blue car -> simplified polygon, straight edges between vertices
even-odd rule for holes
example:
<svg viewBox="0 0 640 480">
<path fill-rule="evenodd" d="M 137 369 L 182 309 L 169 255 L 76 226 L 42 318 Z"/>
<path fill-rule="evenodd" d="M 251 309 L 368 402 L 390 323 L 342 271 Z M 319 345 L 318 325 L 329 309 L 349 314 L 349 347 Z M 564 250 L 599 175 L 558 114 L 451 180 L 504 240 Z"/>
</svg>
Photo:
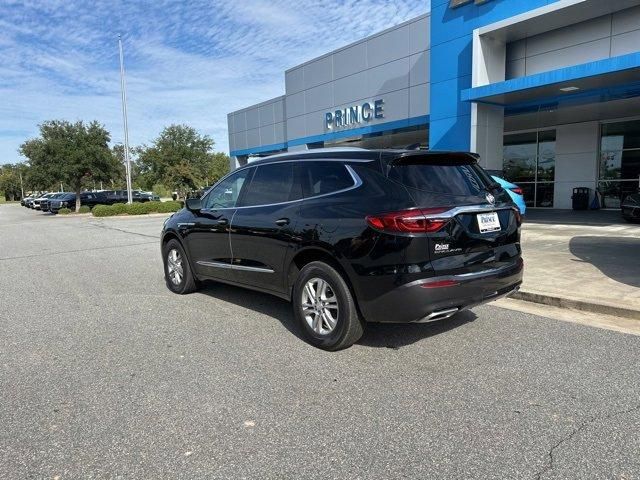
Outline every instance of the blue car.
<svg viewBox="0 0 640 480">
<path fill-rule="evenodd" d="M 524 200 L 523 193 L 522 189 L 518 186 L 494 174 L 493 172 L 489 171 L 493 179 L 508 192 L 510 196 L 519 209 L 522 216 L 524 216 L 526 212 L 526 205 Z"/>
</svg>

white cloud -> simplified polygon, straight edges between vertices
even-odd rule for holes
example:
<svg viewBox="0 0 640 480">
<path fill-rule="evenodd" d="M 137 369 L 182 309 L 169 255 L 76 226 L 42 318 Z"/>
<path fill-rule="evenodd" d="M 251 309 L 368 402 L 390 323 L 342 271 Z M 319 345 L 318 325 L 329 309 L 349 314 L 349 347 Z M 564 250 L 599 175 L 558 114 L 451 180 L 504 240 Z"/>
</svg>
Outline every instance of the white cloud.
<svg viewBox="0 0 640 480">
<path fill-rule="evenodd" d="M 113 142 L 122 141 L 117 34 L 122 33 L 125 44 L 130 141 L 134 144 L 149 143 L 163 127 L 172 123 L 187 123 L 212 136 L 220 150 L 227 150 L 226 113 L 284 93 L 284 70 L 316 56 L 427 11 L 428 0 L 293 0 L 135 1 L 84 2 L 79 0 L 44 0 L 18 3 L 5 0 L 0 7 L 0 163 L 21 161 L 16 149 L 26 138 L 37 134 L 37 124 L 48 119 L 99 120 L 111 131 Z"/>
</svg>

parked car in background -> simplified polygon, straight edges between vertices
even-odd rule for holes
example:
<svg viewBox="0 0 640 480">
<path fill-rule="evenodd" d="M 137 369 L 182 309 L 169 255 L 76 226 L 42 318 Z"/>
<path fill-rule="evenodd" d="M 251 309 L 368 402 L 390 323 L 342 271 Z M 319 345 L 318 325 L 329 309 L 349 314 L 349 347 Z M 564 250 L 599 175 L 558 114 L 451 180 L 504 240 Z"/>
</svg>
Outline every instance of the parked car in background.
<svg viewBox="0 0 640 480">
<path fill-rule="evenodd" d="M 624 219 L 630 222 L 640 222 L 640 189 L 637 193 L 628 195 L 627 196 L 622 203 L 621 208 L 622 214 Z"/>
<path fill-rule="evenodd" d="M 137 191 L 133 191 L 132 194 L 132 198 L 134 202 L 143 202 L 156 201 L 160 201 L 160 197 L 152 192 Z"/>
<path fill-rule="evenodd" d="M 37 210 L 41 210 L 41 203 L 44 202 L 48 201 L 48 199 L 54 195 L 55 195 L 55 191 L 50 193 L 43 194 L 43 195 L 33 199 L 33 209 Z"/>
<path fill-rule="evenodd" d="M 127 190 L 113 190 L 109 191 L 99 192 L 106 195 L 107 203 L 111 205 L 117 203 L 128 203 L 128 195 Z M 132 201 L 137 202 L 160 201 L 160 197 L 156 195 L 151 192 L 147 192 L 136 190 L 132 191 Z"/>
<path fill-rule="evenodd" d="M 502 178 L 503 172 L 499 170 L 486 170 L 498 184 L 507 191 L 514 202 L 518 207 L 522 216 L 526 215 L 526 205 L 523 194 L 522 188 L 517 185 L 510 182 Z"/>
<path fill-rule="evenodd" d="M 49 210 L 50 202 L 55 199 L 60 198 L 66 195 L 68 195 L 68 192 L 59 192 L 51 194 L 48 198 L 42 198 L 40 202 L 40 210 L 43 212 L 49 212 Z"/>
<path fill-rule="evenodd" d="M 49 205 L 50 213 L 57 214 L 60 209 L 63 208 L 75 209 L 76 203 L 76 193 L 66 193 L 65 195 L 55 199 L 50 200 Z M 103 192 L 82 192 L 80 195 L 80 202 L 81 206 L 88 206 L 92 209 L 95 205 L 102 204 L 108 204 L 107 195 Z"/>
<path fill-rule="evenodd" d="M 34 194 L 25 199 L 25 207 L 33 209 L 34 207 L 34 203 L 37 198 L 39 198 L 47 192 L 43 192 L 41 193 Z"/>
<path fill-rule="evenodd" d="M 400 150 L 371 150 L 353 149 L 323 149 L 277 155 L 243 166 L 223 178 L 202 198 L 186 199 L 186 207 L 165 221 L 161 238 L 161 250 L 167 287 L 177 295 L 195 291 L 201 280 L 212 279 L 275 295 L 293 302 L 294 316 L 308 341 L 319 348 L 334 350 L 350 346 L 361 337 L 367 322 L 425 323 L 446 319 L 460 311 L 507 295 L 520 288 L 523 272 L 520 244 L 521 215 L 508 193 L 479 166 L 475 154 Z"/>
<path fill-rule="evenodd" d="M 21 206 L 27 206 L 26 203 L 34 198 L 34 195 L 29 195 L 23 198 L 22 198 L 20 202 Z"/>
</svg>

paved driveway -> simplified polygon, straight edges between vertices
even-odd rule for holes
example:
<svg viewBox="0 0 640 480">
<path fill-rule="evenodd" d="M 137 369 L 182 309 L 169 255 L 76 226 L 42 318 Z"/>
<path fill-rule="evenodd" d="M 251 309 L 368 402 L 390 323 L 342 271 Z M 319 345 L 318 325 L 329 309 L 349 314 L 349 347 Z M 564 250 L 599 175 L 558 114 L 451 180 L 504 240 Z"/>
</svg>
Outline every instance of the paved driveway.
<svg viewBox="0 0 640 480">
<path fill-rule="evenodd" d="M 523 225 L 522 241 L 527 274 L 523 284 L 523 291 L 584 302 L 600 304 L 606 307 L 620 307 L 638 312 L 636 316 L 640 319 L 640 225 L 624 222 L 618 211 L 576 212 L 532 210 L 532 214 Z"/>
<path fill-rule="evenodd" d="M 170 294 L 163 284 L 157 237 L 163 218 L 54 218 L 16 206 L 1 205 L 0 218 L 0 478 L 349 478 L 640 478 L 640 337 L 487 306 L 437 325 L 371 326 L 360 343 L 345 351 L 328 353 L 312 348 L 298 338 L 288 304 L 275 298 L 213 283 L 201 292 L 183 297 Z"/>
</svg>

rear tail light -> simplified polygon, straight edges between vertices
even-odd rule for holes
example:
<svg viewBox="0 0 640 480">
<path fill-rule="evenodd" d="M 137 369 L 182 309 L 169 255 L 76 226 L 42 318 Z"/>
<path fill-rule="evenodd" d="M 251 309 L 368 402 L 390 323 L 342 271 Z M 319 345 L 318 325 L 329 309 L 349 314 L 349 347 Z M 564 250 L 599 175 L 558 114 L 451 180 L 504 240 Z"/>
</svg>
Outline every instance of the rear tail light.
<svg viewBox="0 0 640 480">
<path fill-rule="evenodd" d="M 511 191 L 519 195 L 523 195 L 523 191 L 521 187 L 514 187 L 509 189 L 511 190 Z"/>
<path fill-rule="evenodd" d="M 519 227 L 522 223 L 522 216 L 520 211 L 518 207 L 513 208 L 513 209 L 517 224 Z"/>
<path fill-rule="evenodd" d="M 441 214 L 449 210 L 449 208 L 433 208 L 429 209 L 418 209 L 367 216 L 366 221 L 372 227 L 378 230 L 389 232 L 412 233 L 433 233 L 438 231 L 444 227 L 450 220 L 449 218 L 437 218 L 437 215 Z"/>
</svg>

